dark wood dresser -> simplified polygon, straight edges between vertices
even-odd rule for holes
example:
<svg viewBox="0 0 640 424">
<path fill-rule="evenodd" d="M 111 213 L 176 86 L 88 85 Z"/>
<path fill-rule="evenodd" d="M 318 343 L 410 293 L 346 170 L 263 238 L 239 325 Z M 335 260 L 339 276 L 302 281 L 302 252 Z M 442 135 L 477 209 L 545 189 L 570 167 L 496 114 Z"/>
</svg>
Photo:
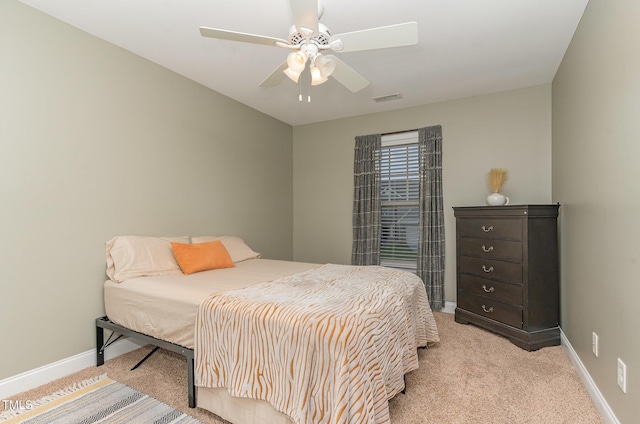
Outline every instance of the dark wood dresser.
<svg viewBox="0 0 640 424">
<path fill-rule="evenodd" d="M 470 323 L 507 337 L 516 345 L 529 351 L 560 344 L 559 317 L 559 283 L 557 221 L 559 205 L 513 205 L 493 207 L 453 207 L 456 220 L 457 297 L 456 322 L 466 324 Z"/>
</svg>

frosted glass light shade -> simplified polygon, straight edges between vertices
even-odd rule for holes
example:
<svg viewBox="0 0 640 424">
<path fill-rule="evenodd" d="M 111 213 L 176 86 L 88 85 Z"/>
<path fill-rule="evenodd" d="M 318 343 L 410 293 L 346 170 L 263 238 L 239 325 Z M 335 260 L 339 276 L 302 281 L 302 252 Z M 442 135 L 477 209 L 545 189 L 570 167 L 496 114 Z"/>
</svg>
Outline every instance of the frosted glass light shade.
<svg viewBox="0 0 640 424">
<path fill-rule="evenodd" d="M 326 78 L 332 74 L 335 69 L 336 65 L 334 61 L 324 56 L 319 54 L 315 59 L 314 63 L 319 70 L 321 76 Z"/>
<path fill-rule="evenodd" d="M 294 83 L 298 83 L 301 72 L 297 72 L 291 69 L 292 68 L 287 68 L 287 69 L 283 71 Z"/>
<path fill-rule="evenodd" d="M 287 58 L 287 64 L 291 70 L 299 73 L 303 71 L 305 68 L 308 57 L 304 51 L 294 51 L 289 54 Z"/>
<path fill-rule="evenodd" d="M 323 77 L 320 72 L 319 68 L 318 68 L 314 66 L 310 68 L 311 78 L 311 84 L 312 86 L 319 85 L 327 81 L 328 79 L 327 77 Z"/>
</svg>

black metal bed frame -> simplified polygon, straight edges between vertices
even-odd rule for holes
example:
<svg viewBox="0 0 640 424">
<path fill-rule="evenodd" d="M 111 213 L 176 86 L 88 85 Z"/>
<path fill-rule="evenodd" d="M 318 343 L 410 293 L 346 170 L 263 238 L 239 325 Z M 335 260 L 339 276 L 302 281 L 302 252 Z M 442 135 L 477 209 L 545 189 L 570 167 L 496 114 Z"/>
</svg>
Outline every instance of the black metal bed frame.
<svg viewBox="0 0 640 424">
<path fill-rule="evenodd" d="M 133 338 L 156 347 L 130 370 L 134 370 L 139 366 L 154 353 L 157 349 L 162 348 L 185 356 L 187 363 L 188 387 L 188 404 L 189 408 L 196 408 L 196 401 L 194 377 L 194 350 L 143 334 L 126 328 L 111 322 L 107 316 L 96 318 L 96 338 L 97 366 L 104 365 L 104 352 L 107 347 L 124 336 Z M 113 331 L 105 343 L 104 340 L 104 328 Z M 112 340 L 112 337 L 116 334 L 119 336 Z"/>
</svg>

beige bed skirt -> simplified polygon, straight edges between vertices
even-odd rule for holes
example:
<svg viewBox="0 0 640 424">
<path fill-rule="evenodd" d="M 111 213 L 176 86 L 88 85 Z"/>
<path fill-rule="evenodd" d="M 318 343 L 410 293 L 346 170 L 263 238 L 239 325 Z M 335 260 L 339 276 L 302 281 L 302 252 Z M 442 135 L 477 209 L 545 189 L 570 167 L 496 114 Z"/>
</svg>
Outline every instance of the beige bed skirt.
<svg viewBox="0 0 640 424">
<path fill-rule="evenodd" d="M 288 416 L 278 411 L 269 403 L 265 401 L 246 398 L 240 398 L 231 396 L 225 388 L 213 388 L 197 387 L 197 406 L 207 410 L 222 418 L 235 424 L 292 424 L 293 422 Z"/>
</svg>

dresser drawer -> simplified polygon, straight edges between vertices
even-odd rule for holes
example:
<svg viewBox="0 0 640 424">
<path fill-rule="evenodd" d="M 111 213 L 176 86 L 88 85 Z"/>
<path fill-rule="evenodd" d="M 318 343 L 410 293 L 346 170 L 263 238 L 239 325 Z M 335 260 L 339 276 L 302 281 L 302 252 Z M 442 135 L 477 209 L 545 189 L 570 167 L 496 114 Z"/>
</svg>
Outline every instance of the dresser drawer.
<svg viewBox="0 0 640 424">
<path fill-rule="evenodd" d="M 493 300 L 517 306 L 523 306 L 523 287 L 519 285 L 504 283 L 464 274 L 461 274 L 458 279 L 458 289 L 466 292 L 470 294 L 480 295 Z"/>
<path fill-rule="evenodd" d="M 500 259 L 518 262 L 522 261 L 522 242 L 505 240 L 491 239 L 460 237 L 458 240 L 458 253 L 462 255 L 478 256 L 489 259 Z"/>
<path fill-rule="evenodd" d="M 472 295 L 458 290 L 457 307 L 484 317 L 498 321 L 516 328 L 522 329 L 522 307 L 509 305 L 480 296 Z"/>
<path fill-rule="evenodd" d="M 474 218 L 472 219 L 457 219 L 457 232 L 459 236 L 465 237 L 506 239 L 520 241 L 523 239 L 522 234 L 522 219 L 508 219 Z"/>
<path fill-rule="evenodd" d="M 469 274 L 489 279 L 516 284 L 522 284 L 523 278 L 523 267 L 522 263 L 516 263 L 478 258 L 466 256 L 459 256 L 457 259 L 458 272 L 461 274 Z"/>
</svg>

